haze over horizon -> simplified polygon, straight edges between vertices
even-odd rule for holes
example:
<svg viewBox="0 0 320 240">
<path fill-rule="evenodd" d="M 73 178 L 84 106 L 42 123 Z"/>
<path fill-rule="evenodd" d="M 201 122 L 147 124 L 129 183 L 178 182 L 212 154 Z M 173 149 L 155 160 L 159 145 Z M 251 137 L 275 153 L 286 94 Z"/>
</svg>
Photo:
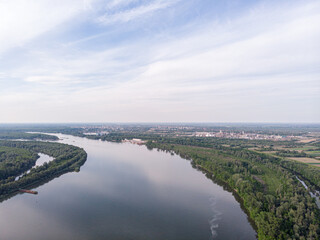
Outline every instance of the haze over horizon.
<svg viewBox="0 0 320 240">
<path fill-rule="evenodd" d="M 274 1 L 162 0 L 54 0 L 18 0 L 0 1 L 0 123 L 137 122 L 230 122 L 320 123 L 320 1 L 313 0 L 299 1 Z"/>
</svg>

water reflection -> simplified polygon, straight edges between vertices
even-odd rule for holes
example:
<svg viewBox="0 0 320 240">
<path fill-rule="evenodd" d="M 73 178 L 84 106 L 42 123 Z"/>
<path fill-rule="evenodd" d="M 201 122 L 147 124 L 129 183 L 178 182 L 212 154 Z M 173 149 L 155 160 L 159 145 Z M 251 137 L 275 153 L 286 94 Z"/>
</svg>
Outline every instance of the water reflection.
<svg viewBox="0 0 320 240">
<path fill-rule="evenodd" d="M 6 202 L 0 203 L 0 239 L 49 239 L 169 239 L 210 239 L 214 233 L 215 239 L 255 239 L 255 233 L 242 210 L 230 192 L 226 191 L 220 186 L 205 177 L 202 172 L 193 169 L 189 162 L 176 156 L 154 150 L 150 151 L 146 147 L 128 144 L 118 144 L 60 135 L 60 142 L 76 145 L 84 148 L 88 154 L 88 159 L 79 173 L 68 173 L 38 188 L 39 196 L 20 194 Z"/>
</svg>

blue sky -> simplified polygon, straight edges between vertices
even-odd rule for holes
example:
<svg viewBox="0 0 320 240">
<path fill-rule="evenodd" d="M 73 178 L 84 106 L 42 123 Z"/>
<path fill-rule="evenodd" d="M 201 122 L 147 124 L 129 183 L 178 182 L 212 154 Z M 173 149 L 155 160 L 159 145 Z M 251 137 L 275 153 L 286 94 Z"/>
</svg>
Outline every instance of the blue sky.
<svg viewBox="0 0 320 240">
<path fill-rule="evenodd" d="M 0 122 L 320 122 L 320 1 L 278 1 L 166 0 L 9 0 L 0 0 Z"/>
</svg>

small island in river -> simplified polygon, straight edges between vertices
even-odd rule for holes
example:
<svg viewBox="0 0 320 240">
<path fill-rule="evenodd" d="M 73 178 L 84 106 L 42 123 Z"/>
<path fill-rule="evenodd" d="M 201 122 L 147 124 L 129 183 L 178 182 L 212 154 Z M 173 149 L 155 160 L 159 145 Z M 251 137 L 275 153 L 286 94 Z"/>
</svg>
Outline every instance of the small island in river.
<svg viewBox="0 0 320 240">
<path fill-rule="evenodd" d="M 37 192 L 29 190 L 29 188 L 34 188 L 63 174 L 69 172 L 79 171 L 81 166 L 83 165 L 87 158 L 86 152 L 82 149 L 78 147 L 54 142 L 28 141 L 0 140 L 0 199 L 5 199 L 19 192 L 31 193 L 35 194 Z M 38 153 L 44 153 L 54 158 L 54 160 L 44 163 L 43 165 L 34 167 L 39 156 Z M 57 139 L 53 137 L 45 137 L 45 139 Z M 40 134 L 36 136 L 46 136 L 42 134 Z"/>
</svg>

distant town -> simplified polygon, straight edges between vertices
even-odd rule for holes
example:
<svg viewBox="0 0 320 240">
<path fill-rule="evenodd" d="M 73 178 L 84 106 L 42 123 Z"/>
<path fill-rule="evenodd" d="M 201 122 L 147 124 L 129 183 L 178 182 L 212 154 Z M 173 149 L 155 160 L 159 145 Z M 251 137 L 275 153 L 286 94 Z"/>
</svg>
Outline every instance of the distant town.
<svg viewBox="0 0 320 240">
<path fill-rule="evenodd" d="M 297 136 L 289 136 L 273 135 L 263 134 L 251 133 L 247 133 L 243 131 L 241 133 L 235 132 L 228 132 L 220 130 L 219 132 L 196 132 L 193 136 L 200 137 L 214 137 L 221 138 L 240 139 L 259 140 L 271 140 L 276 141 L 283 140 L 291 140 L 296 139 L 299 137 Z"/>
<path fill-rule="evenodd" d="M 293 140 L 300 141 L 307 141 L 312 140 L 315 138 L 319 138 L 318 133 L 306 132 L 297 132 L 285 131 L 280 128 L 276 131 L 272 127 L 272 131 L 268 129 L 262 129 L 249 127 L 245 128 L 240 128 L 233 126 L 225 127 L 227 126 L 212 126 L 212 127 L 197 125 L 199 126 L 191 125 L 165 125 L 161 124 L 157 125 L 138 124 L 126 125 L 103 125 L 77 126 L 82 129 L 82 134 L 90 136 L 100 136 L 107 135 L 114 132 L 133 133 L 143 132 L 145 134 L 153 134 L 162 136 L 181 137 L 221 138 L 230 139 L 264 140 L 277 141 L 289 141 Z M 135 144 L 139 144 L 142 142 L 137 141 L 127 140 Z"/>
</svg>

